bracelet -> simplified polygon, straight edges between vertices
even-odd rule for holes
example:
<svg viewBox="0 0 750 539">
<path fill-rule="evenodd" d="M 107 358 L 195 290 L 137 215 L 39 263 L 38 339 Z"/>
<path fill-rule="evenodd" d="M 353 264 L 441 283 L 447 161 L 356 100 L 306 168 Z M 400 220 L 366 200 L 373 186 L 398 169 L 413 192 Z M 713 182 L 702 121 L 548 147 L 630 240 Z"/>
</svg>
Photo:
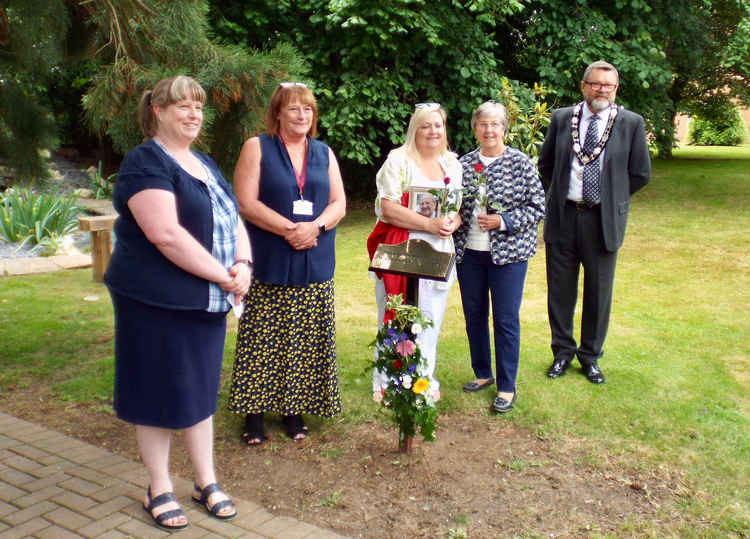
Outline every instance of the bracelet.
<svg viewBox="0 0 750 539">
<path fill-rule="evenodd" d="M 238 259 L 236 260 L 235 260 L 233 265 L 242 264 L 240 263 L 245 264 L 251 269 L 253 268 L 253 263 L 251 260 L 247 259 Z"/>
</svg>

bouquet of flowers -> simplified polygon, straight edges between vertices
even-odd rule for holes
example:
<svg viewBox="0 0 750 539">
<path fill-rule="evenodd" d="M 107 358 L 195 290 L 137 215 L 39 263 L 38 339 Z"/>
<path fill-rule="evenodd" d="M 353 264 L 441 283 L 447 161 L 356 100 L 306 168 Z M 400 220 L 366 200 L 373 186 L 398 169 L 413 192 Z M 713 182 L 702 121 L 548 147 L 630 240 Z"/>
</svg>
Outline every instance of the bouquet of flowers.
<svg viewBox="0 0 750 539">
<path fill-rule="evenodd" d="M 443 181 L 444 181 L 445 188 L 441 189 L 429 189 L 428 192 L 437 198 L 440 211 L 439 216 L 446 216 L 452 212 L 458 212 L 460 205 L 460 189 L 450 189 L 449 186 L 451 179 L 446 176 Z"/>
<path fill-rule="evenodd" d="M 497 202 L 489 203 L 487 193 L 487 182 L 483 172 L 484 168 L 483 163 L 479 162 L 474 165 L 474 169 L 476 173 L 474 181 L 464 189 L 466 190 L 470 187 L 471 191 L 475 191 L 478 205 L 480 212 L 489 208 L 500 214 L 503 210 L 502 205 Z"/>
<path fill-rule="evenodd" d="M 433 325 L 432 320 L 421 312 L 416 306 L 403 304 L 401 295 L 388 295 L 385 307 L 387 311 L 392 311 L 392 316 L 379 331 L 373 344 L 377 353 L 370 368 L 376 368 L 388 378 L 387 386 L 381 389 L 382 395 L 381 405 L 392 411 L 394 422 L 399 426 L 399 439 L 400 445 L 404 443 L 406 437 L 414 437 L 417 427 L 426 442 L 434 440 L 436 413 L 434 400 L 429 391 L 429 381 L 423 372 L 424 367 L 420 350 L 415 338 L 425 329 Z"/>
</svg>

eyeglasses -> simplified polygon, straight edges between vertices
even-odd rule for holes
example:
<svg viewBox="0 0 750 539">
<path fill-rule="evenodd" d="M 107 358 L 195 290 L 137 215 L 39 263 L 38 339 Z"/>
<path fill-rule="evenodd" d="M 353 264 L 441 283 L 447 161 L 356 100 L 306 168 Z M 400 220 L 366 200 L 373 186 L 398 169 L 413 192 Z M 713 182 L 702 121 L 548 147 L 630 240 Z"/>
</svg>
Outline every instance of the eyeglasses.
<svg viewBox="0 0 750 539">
<path fill-rule="evenodd" d="M 437 109 L 441 107 L 440 103 L 434 102 L 430 102 L 426 103 L 419 103 L 415 105 L 415 109 Z"/>
<path fill-rule="evenodd" d="M 593 90 L 597 91 L 602 89 L 606 91 L 611 91 L 617 87 L 617 84 L 603 83 L 596 82 L 582 81 L 586 84 L 590 86 Z"/>
<path fill-rule="evenodd" d="M 307 84 L 300 82 L 281 82 L 279 85 L 283 88 L 288 88 L 298 86 L 303 88 L 307 88 Z"/>
<path fill-rule="evenodd" d="M 481 122 L 477 124 L 478 127 L 484 130 L 486 130 L 490 128 L 494 129 L 498 129 L 502 127 L 504 125 L 500 122 L 498 121 L 494 121 L 492 122 Z"/>
</svg>

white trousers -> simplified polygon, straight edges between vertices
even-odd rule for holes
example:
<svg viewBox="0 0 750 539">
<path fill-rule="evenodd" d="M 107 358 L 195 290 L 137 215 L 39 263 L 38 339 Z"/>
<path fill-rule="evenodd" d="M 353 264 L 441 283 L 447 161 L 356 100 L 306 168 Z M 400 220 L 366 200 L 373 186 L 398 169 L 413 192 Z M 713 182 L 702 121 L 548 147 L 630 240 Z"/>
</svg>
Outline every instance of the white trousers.
<svg viewBox="0 0 750 539">
<path fill-rule="evenodd" d="M 434 377 L 438 339 L 449 292 L 449 289 L 436 289 L 433 282 L 425 279 L 420 279 L 418 308 L 433 320 L 433 326 L 425 329 L 418 335 L 417 340 L 426 369 L 425 373 L 428 377 L 430 384 L 428 390 L 433 391 L 439 390 L 440 385 L 438 380 Z M 385 287 L 382 279 L 375 278 L 375 294 L 377 305 L 378 329 L 382 328 L 385 311 Z M 387 386 L 388 380 L 386 375 L 375 368 L 373 372 L 373 391 L 377 391 Z"/>
</svg>

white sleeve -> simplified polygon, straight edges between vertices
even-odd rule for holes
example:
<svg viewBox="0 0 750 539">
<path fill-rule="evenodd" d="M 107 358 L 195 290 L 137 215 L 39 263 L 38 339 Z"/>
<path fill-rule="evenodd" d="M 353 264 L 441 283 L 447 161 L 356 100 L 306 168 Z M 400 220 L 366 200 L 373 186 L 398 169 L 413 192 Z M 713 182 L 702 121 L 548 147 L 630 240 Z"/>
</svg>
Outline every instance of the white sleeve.
<svg viewBox="0 0 750 539">
<path fill-rule="evenodd" d="M 380 209 L 380 200 L 384 198 L 399 204 L 401 203 L 401 198 L 404 191 L 408 190 L 409 186 L 407 170 L 408 164 L 406 156 L 403 150 L 394 150 L 389 153 L 388 157 L 377 173 L 376 177 L 377 197 L 375 207 L 376 214 L 379 218 L 383 218 Z"/>
</svg>

